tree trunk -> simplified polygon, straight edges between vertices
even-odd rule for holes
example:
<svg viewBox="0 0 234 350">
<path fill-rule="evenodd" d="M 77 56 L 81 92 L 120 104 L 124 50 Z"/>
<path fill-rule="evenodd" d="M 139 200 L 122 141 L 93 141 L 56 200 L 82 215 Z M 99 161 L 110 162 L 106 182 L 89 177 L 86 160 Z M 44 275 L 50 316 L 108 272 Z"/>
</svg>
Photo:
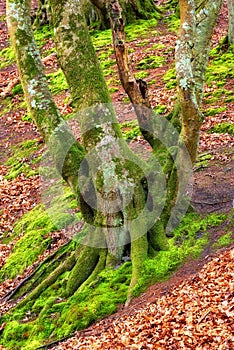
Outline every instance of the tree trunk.
<svg viewBox="0 0 234 350">
<path fill-rule="evenodd" d="M 204 79 L 210 46 L 210 42 L 214 27 L 223 2 L 223 0 L 207 1 L 204 6 L 203 2 L 197 9 L 195 1 L 180 0 L 180 10 L 181 22 L 179 36 L 176 45 L 175 57 L 179 96 L 181 112 L 182 128 L 181 135 L 189 152 L 192 162 L 195 162 L 196 158 L 200 129 L 203 118 L 199 107 L 202 99 Z"/>
<path fill-rule="evenodd" d="M 226 1 L 228 2 L 228 43 L 230 44 L 234 44 L 234 0 L 230 0 Z"/>
</svg>

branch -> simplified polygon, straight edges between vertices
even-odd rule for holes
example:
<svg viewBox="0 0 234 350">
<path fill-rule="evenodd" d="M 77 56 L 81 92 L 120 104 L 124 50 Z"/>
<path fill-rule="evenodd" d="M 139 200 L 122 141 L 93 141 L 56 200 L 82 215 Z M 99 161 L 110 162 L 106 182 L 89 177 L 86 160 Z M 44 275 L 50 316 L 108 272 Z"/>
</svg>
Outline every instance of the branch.
<svg viewBox="0 0 234 350">
<path fill-rule="evenodd" d="M 84 153 L 82 145 L 78 142 L 60 113 L 54 101 L 49 89 L 42 62 L 34 37 L 31 25 L 30 8 L 30 2 L 26 0 L 18 2 L 16 7 L 14 0 L 7 0 L 7 20 L 8 28 L 15 54 L 21 82 L 24 92 L 29 110 L 36 124 L 38 129 L 52 154 L 54 162 L 59 172 L 63 178 L 69 185 L 75 194 L 77 194 L 78 181 L 77 176 L 80 164 L 83 159 Z"/>
<path fill-rule="evenodd" d="M 153 148 L 155 144 L 155 140 L 153 136 L 153 113 L 148 97 L 148 91 L 147 84 L 144 80 L 140 79 L 136 80 L 131 70 L 129 62 L 128 54 L 128 50 L 125 38 L 124 23 L 122 16 L 122 9 L 119 4 L 118 0 L 108 0 L 108 11 L 110 18 L 112 33 L 113 43 L 118 70 L 121 83 L 130 100 L 133 104 L 137 117 L 140 128 L 143 136 Z"/>
</svg>

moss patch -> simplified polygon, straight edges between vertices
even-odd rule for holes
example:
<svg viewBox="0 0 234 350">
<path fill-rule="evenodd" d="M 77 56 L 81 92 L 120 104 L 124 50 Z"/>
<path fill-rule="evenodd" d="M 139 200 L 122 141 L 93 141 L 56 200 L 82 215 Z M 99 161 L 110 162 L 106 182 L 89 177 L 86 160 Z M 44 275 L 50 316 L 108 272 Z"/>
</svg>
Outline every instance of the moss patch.
<svg viewBox="0 0 234 350">
<path fill-rule="evenodd" d="M 147 77 L 148 75 L 149 77 L 149 72 L 145 71 L 143 71 L 135 73 L 135 78 L 138 79 L 143 79 Z"/>
<path fill-rule="evenodd" d="M 24 269 L 32 264 L 37 258 L 39 254 L 43 252 L 50 243 L 51 239 L 48 235 L 49 232 L 55 230 L 55 226 L 52 222 L 50 218 L 41 205 L 36 207 L 26 214 L 16 223 L 14 227 L 12 239 L 16 237 L 21 237 L 16 243 L 14 247 L 12 252 L 8 258 L 0 273 L 0 279 L 14 278 L 18 274 L 23 273 Z"/>
<path fill-rule="evenodd" d="M 226 133 L 232 135 L 234 135 L 234 124 L 225 122 L 223 123 L 219 123 L 212 127 L 209 131 L 209 133 Z"/>
<path fill-rule="evenodd" d="M 160 67 L 164 64 L 165 60 L 164 57 L 160 56 L 151 55 L 143 59 L 139 62 L 137 64 L 137 68 L 140 69 L 151 69 L 155 68 Z"/>
<path fill-rule="evenodd" d="M 171 89 L 176 87 L 177 86 L 176 75 L 175 68 L 172 68 L 167 71 L 163 77 L 163 82 L 166 83 L 166 88 Z"/>
<path fill-rule="evenodd" d="M 225 234 L 220 237 L 217 242 L 214 243 L 212 247 L 215 249 L 219 249 L 227 246 L 233 243 L 234 243 L 234 237 L 232 232 L 229 232 Z"/>
<path fill-rule="evenodd" d="M 203 218 L 195 213 L 191 213 L 186 215 L 186 216 L 177 228 L 175 229 L 173 238 L 169 239 L 169 251 L 159 251 L 155 257 L 151 259 L 149 258 L 145 261 L 142 276 L 134 289 L 134 295 L 136 296 L 146 289 L 146 287 L 155 282 L 166 280 L 175 269 L 182 265 L 182 264 L 187 258 L 191 258 L 195 259 L 199 257 L 205 247 L 209 242 L 208 228 L 220 225 L 224 221 L 226 217 L 225 215 L 211 214 L 204 218 Z"/>
<path fill-rule="evenodd" d="M 6 179 L 9 180 L 16 178 L 20 173 L 24 173 L 28 177 L 33 176 L 38 174 L 38 170 L 33 166 L 42 159 L 34 154 L 42 147 L 38 144 L 37 140 L 27 140 L 19 145 L 11 147 L 13 154 L 4 164 L 9 167 L 6 175 L 5 176 Z"/>
<path fill-rule="evenodd" d="M 68 85 L 66 81 L 65 77 L 61 69 L 59 69 L 59 70 L 53 73 L 48 74 L 47 76 L 49 84 L 49 87 L 52 94 L 56 94 L 60 93 L 65 90 L 68 90 Z"/>
<path fill-rule="evenodd" d="M 218 115 L 216 114 L 221 113 L 225 111 L 226 109 L 226 107 L 221 107 L 219 108 L 209 108 L 204 111 L 204 115 L 209 116 Z"/>
<path fill-rule="evenodd" d="M 35 39 L 38 47 L 40 48 L 41 47 L 46 43 L 47 39 L 52 38 L 53 34 L 52 30 L 49 25 L 44 25 L 39 27 L 38 27 L 34 34 Z"/>
<path fill-rule="evenodd" d="M 233 56 L 234 49 L 234 45 L 231 45 L 228 50 L 228 51 L 218 56 L 214 55 L 209 64 L 207 68 L 205 79 L 208 86 L 211 86 L 215 82 L 217 86 L 221 86 L 225 85 L 226 81 L 226 79 L 230 79 L 234 77 L 234 54 Z"/>
<path fill-rule="evenodd" d="M 8 47 L 0 51 L 0 69 L 2 69 L 14 63 L 16 59 L 15 60 L 15 55 L 12 47 Z"/>
</svg>

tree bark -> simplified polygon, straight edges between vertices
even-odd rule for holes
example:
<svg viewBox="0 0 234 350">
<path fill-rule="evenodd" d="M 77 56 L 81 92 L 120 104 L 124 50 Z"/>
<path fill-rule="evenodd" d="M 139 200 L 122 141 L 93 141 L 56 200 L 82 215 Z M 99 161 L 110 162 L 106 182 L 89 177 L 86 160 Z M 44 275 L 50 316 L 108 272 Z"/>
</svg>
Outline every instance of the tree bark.
<svg viewBox="0 0 234 350">
<path fill-rule="evenodd" d="M 203 118 L 199 107 L 202 97 L 203 91 L 204 77 L 208 60 L 209 48 L 211 38 L 218 15 L 221 9 L 222 1 L 220 0 L 203 3 L 196 8 L 196 1 L 180 0 L 180 8 L 181 24 L 175 51 L 176 71 L 181 111 L 182 128 L 181 135 L 189 152 L 192 162 L 195 162 L 196 158 L 200 129 Z"/>
<path fill-rule="evenodd" d="M 228 43 L 230 44 L 234 44 L 234 0 L 229 0 L 227 1 L 228 5 Z"/>
</svg>

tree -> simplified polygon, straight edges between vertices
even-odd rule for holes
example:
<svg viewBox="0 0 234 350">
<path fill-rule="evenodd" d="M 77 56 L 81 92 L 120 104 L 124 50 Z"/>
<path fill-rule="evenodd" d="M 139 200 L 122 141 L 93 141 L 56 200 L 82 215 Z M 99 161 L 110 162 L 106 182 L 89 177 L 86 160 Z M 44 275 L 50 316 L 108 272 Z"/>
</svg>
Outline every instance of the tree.
<svg viewBox="0 0 234 350">
<path fill-rule="evenodd" d="M 228 0 L 228 41 L 230 44 L 234 44 L 234 1 L 232 0 Z"/>
<path fill-rule="evenodd" d="M 31 303 L 63 273 L 69 271 L 68 279 L 66 283 L 66 296 L 72 295 L 94 281 L 102 270 L 109 266 L 117 266 L 129 249 L 132 263 L 132 276 L 128 296 L 128 303 L 142 271 L 142 266 L 147 256 L 156 254 L 160 250 L 167 250 L 167 236 L 179 218 L 189 206 L 184 196 L 191 170 L 191 165 L 195 162 L 202 117 L 199 107 L 201 102 L 210 42 L 214 26 L 222 4 L 222 0 L 210 1 L 197 5 L 196 1 L 180 0 L 181 25 L 176 46 L 176 70 L 178 85 L 178 102 L 173 112 L 165 119 L 155 115 L 149 105 L 147 97 L 147 88 L 143 81 L 136 81 L 129 68 L 124 33 L 123 19 L 118 1 L 108 1 L 113 34 L 114 44 L 121 82 L 134 105 L 143 137 L 147 140 L 152 149 L 152 155 L 147 162 L 140 158 L 130 150 L 122 136 L 103 75 L 97 60 L 87 27 L 81 2 L 71 0 L 51 1 L 51 12 L 56 50 L 60 65 L 66 77 L 79 118 L 83 144 L 78 142 L 60 114 L 50 93 L 31 27 L 29 0 L 17 1 L 7 0 L 7 19 L 9 31 L 16 56 L 20 77 L 30 112 L 53 157 L 54 163 L 58 171 L 77 197 L 85 223 L 82 233 L 84 237 L 82 244 L 77 244 L 73 252 L 67 251 L 62 261 L 53 272 L 42 278 L 32 285 L 29 279 L 22 293 L 28 293 L 17 307 L 23 307 L 26 303 Z M 22 295 L 21 288 L 17 288 L 17 296 Z"/>
</svg>

